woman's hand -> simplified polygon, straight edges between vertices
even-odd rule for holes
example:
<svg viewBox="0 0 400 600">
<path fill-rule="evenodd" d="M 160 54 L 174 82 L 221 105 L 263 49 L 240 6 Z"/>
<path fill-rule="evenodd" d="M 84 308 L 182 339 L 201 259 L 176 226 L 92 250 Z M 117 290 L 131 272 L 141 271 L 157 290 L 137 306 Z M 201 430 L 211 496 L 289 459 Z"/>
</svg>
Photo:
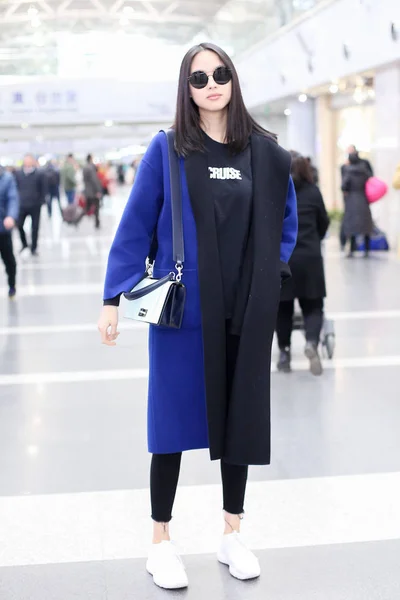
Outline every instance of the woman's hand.
<svg viewBox="0 0 400 600">
<path fill-rule="evenodd" d="M 101 337 L 101 342 L 106 345 L 111 346 L 115 346 L 119 333 L 117 330 L 118 322 L 118 307 L 114 306 L 103 306 L 101 314 L 98 323 L 98 329 L 100 333 Z"/>
<path fill-rule="evenodd" d="M 15 220 L 11 217 L 9 216 L 5 218 L 3 222 L 4 227 L 7 231 L 11 231 L 15 226 L 16 225 Z"/>
</svg>

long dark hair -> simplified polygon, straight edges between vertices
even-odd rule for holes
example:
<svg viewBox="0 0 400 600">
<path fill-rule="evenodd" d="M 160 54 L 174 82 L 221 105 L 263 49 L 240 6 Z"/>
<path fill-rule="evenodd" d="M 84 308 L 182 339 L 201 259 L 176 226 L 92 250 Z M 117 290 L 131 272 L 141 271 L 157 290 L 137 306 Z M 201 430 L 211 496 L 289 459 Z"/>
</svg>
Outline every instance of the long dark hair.
<svg viewBox="0 0 400 600">
<path fill-rule="evenodd" d="M 257 133 L 276 141 L 276 136 L 263 128 L 253 119 L 246 108 L 244 103 L 237 72 L 231 59 L 222 49 L 211 43 L 202 43 L 191 48 L 184 57 L 181 65 L 178 88 L 177 105 L 174 127 L 176 134 L 175 146 L 179 155 L 186 156 L 195 151 L 204 151 L 204 137 L 201 124 L 199 109 L 190 96 L 190 92 L 188 79 L 191 73 L 191 67 L 193 60 L 198 53 L 208 50 L 217 54 L 225 66 L 232 71 L 232 96 L 228 108 L 226 142 L 233 153 L 237 154 L 244 150 L 248 144 L 251 133 Z"/>
<path fill-rule="evenodd" d="M 290 151 L 292 159 L 291 168 L 291 173 L 293 181 L 296 187 L 299 187 L 305 183 L 314 183 L 314 177 L 311 166 L 310 161 L 299 153 L 295 151 Z"/>
</svg>

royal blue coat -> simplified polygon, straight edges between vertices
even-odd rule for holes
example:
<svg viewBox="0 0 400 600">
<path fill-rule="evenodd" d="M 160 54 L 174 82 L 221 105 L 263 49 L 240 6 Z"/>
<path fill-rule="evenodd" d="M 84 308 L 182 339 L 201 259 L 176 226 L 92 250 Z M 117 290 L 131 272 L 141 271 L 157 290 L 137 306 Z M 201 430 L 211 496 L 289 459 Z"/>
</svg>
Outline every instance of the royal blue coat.
<svg viewBox="0 0 400 600">
<path fill-rule="evenodd" d="M 297 228 L 296 196 L 290 174 L 290 155 L 270 139 L 254 133 L 251 140 L 253 183 L 252 248 L 248 271 L 250 276 L 244 302 L 244 317 L 233 387 L 228 398 L 226 382 L 226 336 L 222 281 L 219 267 L 217 237 L 213 205 L 206 178 L 201 174 L 207 171 L 207 156 L 198 152 L 180 161 L 181 173 L 185 259 L 183 281 L 187 294 L 183 324 L 179 331 L 150 326 L 149 338 L 148 445 L 150 453 L 172 453 L 201 448 L 209 448 L 212 460 L 221 458 L 233 464 L 268 464 L 270 460 L 270 375 L 271 349 L 280 293 L 281 277 L 288 271 L 287 264 L 296 242 Z M 167 139 L 161 132 L 154 138 L 139 167 L 134 185 L 110 250 L 105 282 L 104 299 L 112 298 L 133 288 L 142 276 L 153 233 L 157 231 L 158 247 L 154 276 L 159 277 L 173 271 L 171 203 Z"/>
</svg>

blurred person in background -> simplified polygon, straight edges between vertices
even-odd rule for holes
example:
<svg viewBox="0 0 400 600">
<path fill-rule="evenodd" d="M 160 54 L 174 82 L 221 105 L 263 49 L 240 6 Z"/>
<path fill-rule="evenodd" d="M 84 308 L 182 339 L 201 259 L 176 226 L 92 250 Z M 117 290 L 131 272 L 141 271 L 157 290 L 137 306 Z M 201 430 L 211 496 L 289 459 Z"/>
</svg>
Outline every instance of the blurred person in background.
<svg viewBox="0 0 400 600">
<path fill-rule="evenodd" d="M 355 145 L 350 145 L 347 149 L 347 161 L 342 165 L 341 170 L 341 181 L 343 186 L 343 183 L 346 171 L 350 164 L 350 156 L 356 156 L 358 163 L 364 167 L 368 175 L 368 178 L 374 176 L 374 172 L 371 164 L 369 160 L 361 158 L 357 149 Z M 344 218 L 341 223 L 340 234 L 340 244 L 342 251 L 344 251 L 347 243 L 348 238 L 345 234 L 344 227 Z"/>
<path fill-rule="evenodd" d="M 15 173 L 20 202 L 20 210 L 18 226 L 22 244 L 21 253 L 29 247 L 24 229 L 25 221 L 27 217 L 31 217 L 31 245 L 30 247 L 32 256 L 38 256 L 37 249 L 40 223 L 41 209 L 46 199 L 46 186 L 43 172 L 38 168 L 36 158 L 28 153 L 24 158 L 22 168 Z"/>
<path fill-rule="evenodd" d="M 317 167 L 314 165 L 311 157 L 306 157 L 306 159 L 309 164 L 313 177 L 313 182 L 315 185 L 319 185 L 319 173 Z"/>
<path fill-rule="evenodd" d="M 4 167 L 6 168 L 4 169 L 11 174 L 15 177 L 15 176 L 17 169 L 15 166 L 12 165 Z"/>
<path fill-rule="evenodd" d="M 109 186 L 109 190 L 111 196 L 115 192 L 117 180 L 117 169 L 115 165 L 111 162 L 109 164 L 108 172 L 109 182 L 110 180 Z"/>
<path fill-rule="evenodd" d="M 134 181 L 135 172 L 134 167 L 132 162 L 131 164 L 127 165 L 126 164 L 124 178 L 126 186 L 127 185 L 132 186 L 132 185 Z"/>
<path fill-rule="evenodd" d="M 46 201 L 48 212 L 49 219 L 52 217 L 52 205 L 53 199 L 57 200 L 61 215 L 62 214 L 60 198 L 60 172 L 55 161 L 51 160 L 53 161 L 48 161 L 44 170 L 44 175 L 46 187 Z"/>
<path fill-rule="evenodd" d="M 86 164 L 83 170 L 83 174 L 84 194 L 86 201 L 86 214 L 91 213 L 94 208 L 95 226 L 96 230 L 100 228 L 100 201 L 102 197 L 102 185 L 100 180 L 91 154 L 89 154 L 86 160 Z"/>
<path fill-rule="evenodd" d="M 99 167 L 97 170 L 97 174 L 101 184 L 102 190 L 102 198 L 109 195 L 109 187 L 110 183 L 109 170 L 109 164 L 101 164 L 103 165 L 99 165 Z"/>
<path fill-rule="evenodd" d="M 8 294 L 10 299 L 14 298 L 16 294 L 16 262 L 13 250 L 12 233 L 12 229 L 16 226 L 19 213 L 19 200 L 16 182 L 12 174 L 8 172 L 0 165 L 0 255 L 3 261 L 8 279 L 8 284 L 9 290 Z"/>
<path fill-rule="evenodd" d="M 357 246 L 356 240 L 359 235 L 364 236 L 365 244 L 365 257 L 369 256 L 370 239 L 373 229 L 373 222 L 370 208 L 365 191 L 366 182 L 370 178 L 371 174 L 365 161 L 359 158 L 358 153 L 349 154 L 349 164 L 345 167 L 343 175 L 342 188 L 344 195 L 345 210 L 343 220 L 343 235 L 350 240 L 350 250 L 348 254 L 348 258 L 352 258 Z"/>
<path fill-rule="evenodd" d="M 77 186 L 76 171 L 76 163 L 74 157 L 72 153 L 67 156 L 61 171 L 61 179 L 62 185 L 64 189 L 68 204 L 70 205 L 74 204 Z"/>
<path fill-rule="evenodd" d="M 289 262 L 292 277 L 283 283 L 277 321 L 277 336 L 280 353 L 277 367 L 280 372 L 291 372 L 291 338 L 293 326 L 294 307 L 295 299 L 298 299 L 303 316 L 306 340 L 305 355 L 309 359 L 312 375 L 322 375 L 322 365 L 318 350 L 323 320 L 324 299 L 326 295 L 326 289 L 321 244 L 329 226 L 329 219 L 320 190 L 314 183 L 314 176 L 308 159 L 292 151 L 292 163 L 291 170 L 297 198 L 298 222 L 298 232 L 297 243 Z"/>
<path fill-rule="evenodd" d="M 119 164 L 117 167 L 117 172 L 118 184 L 120 185 L 124 185 L 125 183 L 125 169 L 123 164 Z"/>
<path fill-rule="evenodd" d="M 249 465 L 270 463 L 270 373 L 271 349 L 279 301 L 281 280 L 290 275 L 288 260 L 295 244 L 297 229 L 296 197 L 290 174 L 290 155 L 277 144 L 276 137 L 255 122 L 245 107 L 236 70 L 228 55 L 214 44 L 200 44 L 188 51 L 181 65 L 174 132 L 176 153 L 181 157 L 183 228 L 186 256 L 182 281 L 187 288 L 187 299 L 181 329 L 150 327 L 150 372 L 148 404 L 148 443 L 152 458 L 150 479 L 153 527 L 153 540 L 146 567 L 158 586 L 169 589 L 188 587 L 187 576 L 182 561 L 170 539 L 169 530 L 183 451 L 208 447 L 211 460 L 220 460 L 225 531 L 221 538 L 217 559 L 228 566 L 231 575 L 243 581 L 260 576 L 260 565 L 257 558 L 245 545 L 240 535 Z M 130 291 L 143 278 L 144 264 L 155 232 L 158 242 L 154 273 L 156 278 L 174 270 L 171 229 L 171 201 L 169 193 L 168 144 L 165 134 L 160 133 L 154 137 L 142 161 L 109 255 L 104 294 L 104 304 L 98 325 L 103 344 L 114 346 L 118 336 L 118 307 L 121 294 Z M 204 519 L 200 508 L 197 519 Z"/>
<path fill-rule="evenodd" d="M 342 175 L 342 179 L 344 176 L 346 167 L 350 165 L 350 156 L 356 156 L 358 160 L 365 168 L 369 176 L 369 177 L 373 177 L 374 173 L 372 166 L 369 160 L 361 158 L 357 149 L 355 145 L 350 145 L 347 149 L 347 154 L 348 158 L 346 162 L 341 169 Z"/>
</svg>

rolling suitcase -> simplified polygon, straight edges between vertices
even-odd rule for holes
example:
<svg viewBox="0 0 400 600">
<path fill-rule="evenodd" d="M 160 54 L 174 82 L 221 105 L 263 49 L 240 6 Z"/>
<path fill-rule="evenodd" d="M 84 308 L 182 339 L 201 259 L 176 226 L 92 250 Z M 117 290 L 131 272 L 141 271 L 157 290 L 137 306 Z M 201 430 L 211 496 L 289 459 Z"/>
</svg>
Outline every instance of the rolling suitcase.
<svg viewBox="0 0 400 600">
<path fill-rule="evenodd" d="M 75 224 L 83 211 L 77 204 L 72 204 L 63 209 L 62 210 L 63 221 L 67 223 L 68 225 Z"/>
</svg>

